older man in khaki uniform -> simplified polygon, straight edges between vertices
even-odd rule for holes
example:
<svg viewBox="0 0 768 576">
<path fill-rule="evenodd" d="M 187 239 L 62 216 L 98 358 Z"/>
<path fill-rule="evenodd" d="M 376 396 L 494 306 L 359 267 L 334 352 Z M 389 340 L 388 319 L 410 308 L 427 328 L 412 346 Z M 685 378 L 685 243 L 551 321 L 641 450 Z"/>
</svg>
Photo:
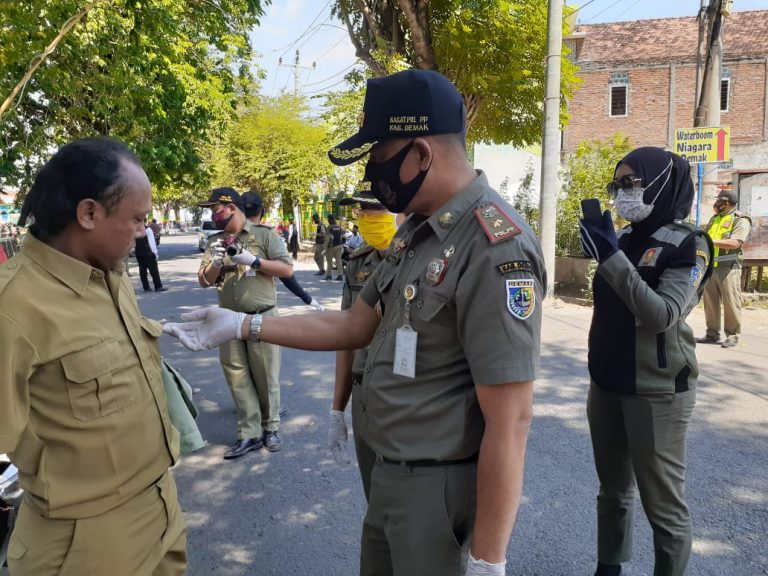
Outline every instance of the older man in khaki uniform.
<svg viewBox="0 0 768 576">
<path fill-rule="evenodd" d="M 35 216 L 21 253 L 0 267 L 0 452 L 7 452 L 19 471 L 25 496 L 7 554 L 12 576 L 155 575 L 183 575 L 186 566 L 185 529 L 173 479 L 168 471 L 177 458 L 178 436 L 168 415 L 161 374 L 158 341 L 162 326 L 140 315 L 130 281 L 124 276 L 122 261 L 137 238 L 144 234 L 143 218 L 151 208 L 151 186 L 134 155 L 120 142 L 104 138 L 79 140 L 60 149 L 40 171 L 24 203 L 21 220 Z"/>
<path fill-rule="evenodd" d="M 199 280 L 202 287 L 217 285 L 220 306 L 237 312 L 277 316 L 275 277 L 290 277 L 293 273 L 292 259 L 285 245 L 271 227 L 261 224 L 254 225 L 247 222 L 241 196 L 232 188 L 220 188 L 212 191 L 210 198 L 200 205 L 213 209 L 212 221 L 223 232 L 211 236 L 199 270 Z M 237 413 L 238 441 L 224 454 L 224 459 L 234 459 L 263 446 L 270 451 L 279 451 L 283 442 L 278 433 L 280 424 L 280 387 L 279 380 L 281 356 L 280 347 L 271 344 L 231 341 L 220 346 L 220 358 L 225 377 L 232 393 Z"/>
<path fill-rule="evenodd" d="M 719 344 L 726 349 L 738 345 L 741 328 L 741 277 L 743 253 L 742 246 L 747 239 L 751 230 L 751 219 L 735 210 L 738 198 L 736 192 L 729 190 L 722 190 L 718 195 L 713 207 L 716 212 L 707 225 L 706 229 L 715 246 L 713 274 L 704 291 L 704 302 L 706 322 L 706 332 L 704 337 L 696 339 L 698 343 Z M 726 338 L 721 342 L 719 337 L 722 325 Z M 721 321 L 721 303 L 722 305 L 722 324 Z"/>
<path fill-rule="evenodd" d="M 376 454 L 362 539 L 361 574 L 368 576 L 503 576 L 506 551 L 520 501 L 526 444 L 532 409 L 533 383 L 539 372 L 541 301 L 547 284 L 540 248 L 533 232 L 516 211 L 489 187 L 486 177 L 472 168 L 465 153 L 463 99 L 449 80 L 432 70 L 410 70 L 368 81 L 362 125 L 358 133 L 328 153 L 336 164 L 355 162 L 370 152 L 365 174 L 373 193 L 390 212 L 410 215 L 398 231 L 384 261 L 376 268 L 351 309 L 289 318 L 266 318 L 256 314 L 243 318 L 226 310 L 210 308 L 187 314 L 188 324 L 166 325 L 165 330 L 193 349 L 207 348 L 231 336 L 314 350 L 361 348 L 370 342 L 360 393 L 363 417 L 359 426 L 363 440 Z M 380 320 L 373 307 L 380 301 L 383 314 Z"/>
</svg>

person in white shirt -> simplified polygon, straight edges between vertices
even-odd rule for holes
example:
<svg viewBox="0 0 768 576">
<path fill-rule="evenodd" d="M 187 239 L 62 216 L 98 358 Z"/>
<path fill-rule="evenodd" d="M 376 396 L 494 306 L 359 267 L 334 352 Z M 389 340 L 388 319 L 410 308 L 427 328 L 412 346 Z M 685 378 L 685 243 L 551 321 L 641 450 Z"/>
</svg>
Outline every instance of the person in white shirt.
<svg viewBox="0 0 768 576">
<path fill-rule="evenodd" d="M 145 229 L 145 236 L 141 238 L 136 238 L 135 252 L 137 263 L 139 267 L 139 273 L 142 285 L 145 292 L 152 291 L 148 278 L 148 271 L 152 278 L 155 292 L 163 292 L 168 289 L 162 285 L 160 277 L 157 259 L 158 255 L 158 250 L 152 228 L 148 226 Z"/>
</svg>

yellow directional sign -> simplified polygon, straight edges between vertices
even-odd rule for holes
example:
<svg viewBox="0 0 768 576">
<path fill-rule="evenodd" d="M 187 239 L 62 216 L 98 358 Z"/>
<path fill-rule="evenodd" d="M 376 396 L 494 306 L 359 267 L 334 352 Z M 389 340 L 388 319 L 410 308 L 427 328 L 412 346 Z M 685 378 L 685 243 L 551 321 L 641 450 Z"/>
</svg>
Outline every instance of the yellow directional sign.
<svg viewBox="0 0 768 576">
<path fill-rule="evenodd" d="M 730 127 L 701 127 L 697 128 L 680 128 L 675 130 L 675 139 L 674 152 L 686 158 L 691 164 L 698 163 L 709 163 L 726 162 L 730 160 Z"/>
</svg>

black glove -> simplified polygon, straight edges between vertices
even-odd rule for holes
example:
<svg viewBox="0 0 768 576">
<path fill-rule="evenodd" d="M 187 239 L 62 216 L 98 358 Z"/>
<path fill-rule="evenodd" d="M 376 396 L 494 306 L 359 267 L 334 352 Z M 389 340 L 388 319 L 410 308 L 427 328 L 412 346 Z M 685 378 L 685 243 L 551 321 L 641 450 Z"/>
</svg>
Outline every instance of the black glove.
<svg viewBox="0 0 768 576">
<path fill-rule="evenodd" d="M 585 254 L 601 263 L 618 251 L 618 239 L 613 224 L 610 212 L 605 210 L 600 221 L 595 221 L 583 219 L 580 220 L 580 238 L 583 250 Z"/>
</svg>

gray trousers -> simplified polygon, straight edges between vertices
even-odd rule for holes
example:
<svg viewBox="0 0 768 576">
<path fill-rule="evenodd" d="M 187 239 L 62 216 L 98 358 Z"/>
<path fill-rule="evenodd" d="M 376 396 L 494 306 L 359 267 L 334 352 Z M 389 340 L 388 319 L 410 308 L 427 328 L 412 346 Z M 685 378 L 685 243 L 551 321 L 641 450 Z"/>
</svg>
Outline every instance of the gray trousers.
<svg viewBox="0 0 768 576">
<path fill-rule="evenodd" d="M 685 499 L 686 439 L 688 426 L 695 403 L 696 388 L 683 393 L 655 396 L 634 396 L 608 392 L 590 383 L 587 410 L 596 468 L 600 486 L 597 502 L 598 532 L 598 561 L 608 564 L 619 564 L 632 558 L 635 494 L 635 482 L 639 490 L 641 501 L 653 531 L 655 556 L 654 576 L 682 576 L 686 571 L 691 551 L 692 531 L 690 516 Z"/>
<path fill-rule="evenodd" d="M 719 340 L 721 327 L 721 317 L 720 308 L 722 303 L 723 312 L 722 317 L 725 336 L 739 336 L 741 331 L 741 268 L 736 266 L 728 270 L 719 266 L 714 269 L 710 281 L 705 287 L 703 297 L 706 322 L 706 335 Z"/>
<path fill-rule="evenodd" d="M 464 576 L 475 518 L 477 462 L 430 467 L 411 467 L 377 461 L 372 469 L 369 505 L 364 521 L 361 548 L 360 576 Z"/>
</svg>

